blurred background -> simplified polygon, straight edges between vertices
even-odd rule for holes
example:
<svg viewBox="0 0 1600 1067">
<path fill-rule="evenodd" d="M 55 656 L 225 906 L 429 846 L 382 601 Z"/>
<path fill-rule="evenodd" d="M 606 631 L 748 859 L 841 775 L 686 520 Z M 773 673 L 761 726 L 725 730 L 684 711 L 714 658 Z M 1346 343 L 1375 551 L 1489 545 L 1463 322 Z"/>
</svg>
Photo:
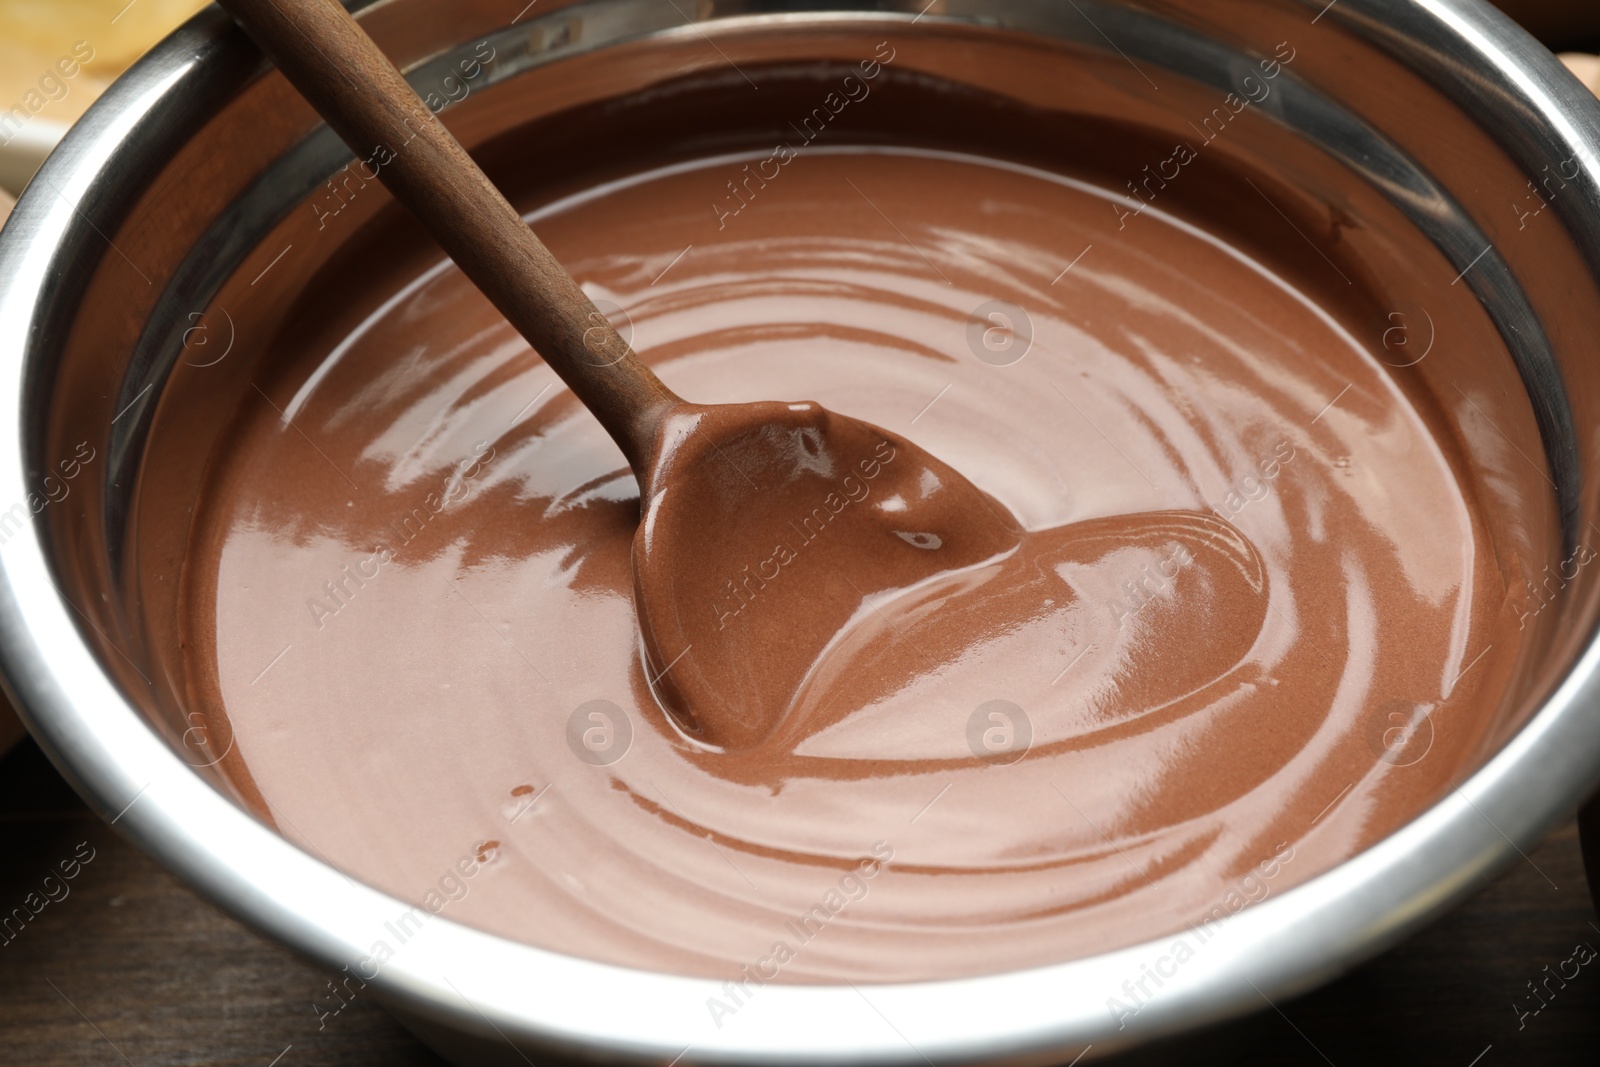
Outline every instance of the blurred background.
<svg viewBox="0 0 1600 1067">
<path fill-rule="evenodd" d="M 1577 51 L 1593 53 L 1600 50 L 1600 4 L 1593 0 L 1495 0 L 1495 5 L 1516 19 L 1554 51 Z"/>
<path fill-rule="evenodd" d="M 0 0 L 0 186 L 15 196 L 57 140 L 116 76 L 158 40 L 205 4 L 197 0 L 37 0 Z"/>
</svg>

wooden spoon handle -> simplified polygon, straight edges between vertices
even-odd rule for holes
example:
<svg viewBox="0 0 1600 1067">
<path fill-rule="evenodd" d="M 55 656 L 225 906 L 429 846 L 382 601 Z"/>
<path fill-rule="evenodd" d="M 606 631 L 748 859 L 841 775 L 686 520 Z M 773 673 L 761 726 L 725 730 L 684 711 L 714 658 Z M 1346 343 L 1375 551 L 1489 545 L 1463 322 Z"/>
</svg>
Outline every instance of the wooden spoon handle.
<svg viewBox="0 0 1600 1067">
<path fill-rule="evenodd" d="M 642 482 L 651 461 L 657 423 L 669 407 L 681 402 L 637 356 L 476 164 L 337 0 L 218 0 L 298 90 L 395 196 L 418 218 L 449 255 L 595 415 L 622 450 Z"/>
</svg>

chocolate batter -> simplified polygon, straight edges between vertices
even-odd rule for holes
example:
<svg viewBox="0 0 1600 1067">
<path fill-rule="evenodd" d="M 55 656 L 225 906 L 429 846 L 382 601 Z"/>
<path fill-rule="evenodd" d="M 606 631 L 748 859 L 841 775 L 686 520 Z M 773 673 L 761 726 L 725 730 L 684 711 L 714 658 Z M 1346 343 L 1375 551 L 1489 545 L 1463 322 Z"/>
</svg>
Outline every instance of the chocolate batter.
<svg viewBox="0 0 1600 1067">
<path fill-rule="evenodd" d="M 786 165 L 730 218 L 727 186 L 771 153 L 703 159 L 584 189 L 535 213 L 538 232 L 676 392 L 697 402 L 814 401 L 923 446 L 992 496 L 1025 535 L 1016 549 L 896 596 L 873 596 L 798 677 L 781 726 L 753 747 L 715 751 L 661 709 L 640 653 L 629 566 L 638 490 L 616 446 L 449 263 L 345 279 L 389 298 L 363 321 L 303 322 L 217 457 L 184 580 L 196 698 L 227 711 L 252 794 L 281 832 L 367 882 L 478 928 L 588 958 L 678 973 L 800 982 L 934 979 L 1058 962 L 1220 917 L 1327 869 L 1407 820 L 1465 769 L 1488 723 L 1475 700 L 1517 645 L 1483 533 L 1445 448 L 1374 357 L 1311 298 L 1217 238 L 1148 204 L 1129 222 L 1127 199 L 1058 175 L 950 152 L 816 146 Z M 690 558 L 686 580 L 709 592 L 681 608 L 782 636 L 783 601 L 801 602 L 872 514 L 893 515 L 873 476 L 895 460 L 892 444 L 828 473 L 834 481 L 763 559 Z"/>
</svg>

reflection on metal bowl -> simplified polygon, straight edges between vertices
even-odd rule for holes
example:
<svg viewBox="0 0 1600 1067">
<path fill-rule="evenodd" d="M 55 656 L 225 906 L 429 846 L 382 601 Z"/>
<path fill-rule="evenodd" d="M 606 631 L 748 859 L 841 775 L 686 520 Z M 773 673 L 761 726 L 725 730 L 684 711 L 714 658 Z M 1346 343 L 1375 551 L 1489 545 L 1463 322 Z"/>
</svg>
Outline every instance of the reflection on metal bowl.
<svg viewBox="0 0 1600 1067">
<path fill-rule="evenodd" d="M 1285 216 L 1370 250 L 1337 313 L 1381 338 L 1394 322 L 1374 293 L 1405 291 L 1434 318 L 1480 322 L 1478 359 L 1385 360 L 1419 397 L 1475 396 L 1499 432 L 1487 432 L 1464 404 L 1444 412 L 1487 491 L 1479 505 L 1507 535 L 1496 551 L 1530 575 L 1568 560 L 1600 516 L 1600 396 L 1591 345 L 1600 316 L 1600 105 L 1534 41 L 1483 4 L 1344 0 L 1334 5 L 1248 0 L 1046 3 L 1017 0 L 796 4 L 774 0 L 707 0 L 691 7 L 632 0 L 554 0 L 518 15 L 486 0 L 392 0 L 367 6 L 362 22 L 425 90 L 488 41 L 497 57 L 445 120 L 495 177 L 514 182 L 516 132 L 550 112 L 623 96 L 678 78 L 773 62 L 854 60 L 865 42 L 895 36 L 900 71 L 1010 95 L 1045 110 L 1138 122 L 1163 135 L 1179 128 L 1181 102 L 1217 101 L 1287 39 L 1298 58 L 1224 152 L 1241 173 L 1274 174 Z M 176 579 L 206 458 L 231 417 L 227 403 L 195 404 L 177 367 L 195 314 L 226 306 L 232 349 L 211 367 L 237 400 L 266 361 L 281 317 L 340 248 L 313 240 L 319 216 L 307 206 L 352 157 L 214 10 L 202 14 L 135 66 L 73 130 L 22 199 L 0 242 L 0 501 L 26 500 L 39 474 L 86 441 L 101 458 L 83 467 L 81 488 L 0 544 L 0 658 L 30 728 L 94 806 L 223 907 L 334 968 L 352 967 L 411 905 L 356 883 L 251 818 L 216 760 L 196 756 L 173 620 Z M 1168 945 L 1156 941 L 1060 964 L 972 979 L 873 986 L 869 1002 L 851 985 L 768 986 L 724 1029 L 708 1024 L 705 1005 L 721 984 L 586 962 L 434 919 L 369 981 L 374 994 L 454 1063 L 522 1063 L 521 1047 L 615 1062 L 1070 1062 L 1216 1022 L 1311 987 L 1381 950 L 1460 899 L 1581 801 L 1600 775 L 1600 577 L 1584 568 L 1529 617 L 1530 634 L 1473 770 L 1403 827 L 1331 871 L 1240 912 L 1130 1020 L 1107 1013 L 1107 1000 Z M 1436 280 L 1382 249 L 1388 237 L 1449 269 Z M 345 206 L 353 235 L 387 203 L 377 188 Z M 1024 57 L 1042 73 L 1024 85 L 1011 75 Z"/>
</svg>

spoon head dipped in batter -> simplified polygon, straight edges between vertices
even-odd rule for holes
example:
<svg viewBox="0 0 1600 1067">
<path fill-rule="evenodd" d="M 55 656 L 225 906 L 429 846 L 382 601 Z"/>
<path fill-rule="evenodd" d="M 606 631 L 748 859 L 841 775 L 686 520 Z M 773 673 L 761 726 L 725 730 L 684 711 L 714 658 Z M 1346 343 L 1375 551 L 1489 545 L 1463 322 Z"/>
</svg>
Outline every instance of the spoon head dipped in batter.
<svg viewBox="0 0 1600 1067">
<path fill-rule="evenodd" d="M 652 690 L 687 736 L 724 751 L 748 750 L 774 735 L 814 675 L 829 669 L 830 651 L 862 653 L 863 620 L 900 628 L 881 606 L 925 585 L 1015 554 L 1025 532 L 1003 506 L 939 460 L 894 434 L 811 404 L 769 402 L 708 406 L 686 403 L 655 376 L 340 4 L 330 0 L 221 0 L 352 149 L 397 143 L 405 150 L 388 152 L 378 176 L 606 429 L 626 457 L 641 487 L 641 519 L 633 550 L 633 588 L 644 662 Z M 1012 602 L 985 589 L 952 608 L 952 595 L 932 592 L 932 605 L 957 621 L 976 617 L 972 604 Z M 962 648 L 988 631 L 961 623 L 939 632 L 940 644 Z M 1028 589 L 1042 556 L 1036 544 L 1013 579 Z M 1053 589 L 1026 617 L 1035 618 L 1057 605 Z"/>
<path fill-rule="evenodd" d="M 378 176 L 590 410 L 622 449 L 640 484 L 644 503 L 634 552 L 635 596 L 647 665 L 664 701 L 687 731 L 715 747 L 744 748 L 766 737 L 822 647 L 878 592 L 987 560 L 1016 548 L 1022 532 L 1002 507 L 945 465 L 896 436 L 809 404 L 762 403 L 708 407 L 685 403 L 656 378 L 533 232 L 344 9 L 330 0 L 223 0 L 224 4 L 350 147 L 403 143 Z M 762 587 L 745 581 L 750 568 L 771 573 L 820 536 L 807 561 L 813 576 L 775 587 L 747 627 L 728 633 L 717 599 Z"/>
<path fill-rule="evenodd" d="M 774 731 L 828 648 L 858 618 L 875 613 L 874 600 L 941 575 L 999 559 L 1017 550 L 1024 533 L 1007 509 L 940 460 L 895 434 L 809 403 L 756 403 L 714 406 L 682 405 L 662 420 L 653 467 L 641 484 L 641 522 L 633 544 L 634 595 L 646 665 L 654 692 L 687 734 L 706 744 L 733 751 L 754 747 Z"/>
</svg>

